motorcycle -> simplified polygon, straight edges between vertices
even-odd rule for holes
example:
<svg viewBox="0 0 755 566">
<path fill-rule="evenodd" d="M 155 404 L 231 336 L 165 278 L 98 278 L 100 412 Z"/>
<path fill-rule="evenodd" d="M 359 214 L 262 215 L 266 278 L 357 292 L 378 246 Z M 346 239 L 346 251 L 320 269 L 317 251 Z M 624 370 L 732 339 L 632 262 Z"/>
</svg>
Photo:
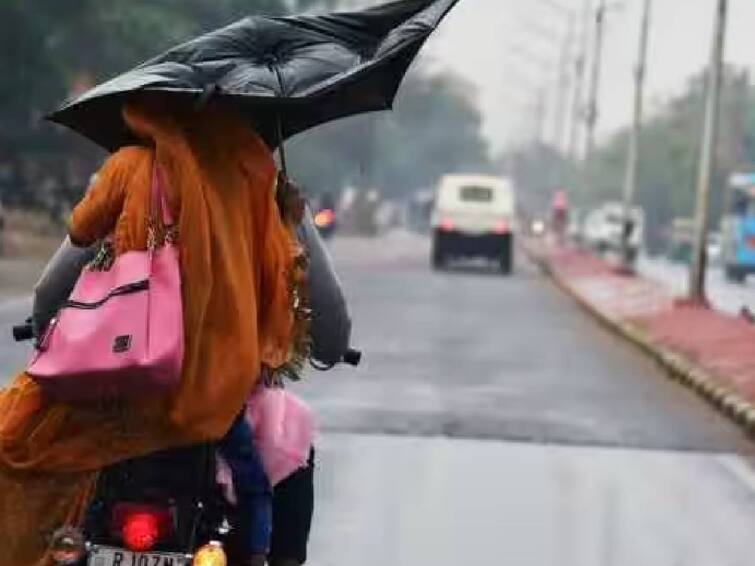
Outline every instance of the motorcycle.
<svg viewBox="0 0 755 566">
<path fill-rule="evenodd" d="M 63 528 L 54 533 L 51 542 L 51 557 L 54 564 L 61 566 L 226 566 L 240 560 L 235 526 L 238 522 L 234 508 L 227 500 L 217 481 L 215 448 L 211 443 L 161 452 L 118 463 L 105 469 L 100 473 L 92 499 L 86 511 L 81 528 Z M 13 328 L 14 339 L 20 342 L 34 339 L 31 321 Z M 361 360 L 361 352 L 349 349 L 344 356 L 343 363 L 357 367 Z"/>
<path fill-rule="evenodd" d="M 313 221 L 318 231 L 323 238 L 328 239 L 332 237 L 337 228 L 337 219 L 336 206 L 334 198 L 330 193 L 324 193 L 317 199 L 317 204 L 313 216 Z"/>
<path fill-rule="evenodd" d="M 333 236 L 337 226 L 336 219 L 336 214 L 334 210 L 329 208 L 324 208 L 316 212 L 314 216 L 314 222 L 320 234 L 323 238 L 328 239 Z"/>
</svg>

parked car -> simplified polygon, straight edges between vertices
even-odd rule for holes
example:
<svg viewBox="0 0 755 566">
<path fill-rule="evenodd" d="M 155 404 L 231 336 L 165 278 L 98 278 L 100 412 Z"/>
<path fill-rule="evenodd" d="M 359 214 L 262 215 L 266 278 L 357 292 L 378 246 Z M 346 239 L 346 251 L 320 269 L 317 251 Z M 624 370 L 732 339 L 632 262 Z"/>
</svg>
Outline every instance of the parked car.
<svg viewBox="0 0 755 566">
<path fill-rule="evenodd" d="M 628 258 L 630 262 L 634 262 L 642 246 L 644 239 L 644 213 L 639 207 L 632 207 L 629 212 L 629 225 L 625 226 L 624 219 L 624 204 L 617 202 L 609 202 L 593 210 L 586 216 L 583 232 L 584 243 L 601 254 L 608 252 L 620 253 L 622 250 L 624 230 L 628 229 L 627 240 L 629 245 Z"/>
<path fill-rule="evenodd" d="M 484 257 L 496 261 L 503 273 L 511 273 L 513 264 L 513 228 L 515 209 L 514 187 L 511 181 L 501 177 L 474 175 L 446 175 L 438 184 L 431 220 L 433 230 L 432 263 L 435 268 L 442 268 L 451 258 Z"/>
</svg>

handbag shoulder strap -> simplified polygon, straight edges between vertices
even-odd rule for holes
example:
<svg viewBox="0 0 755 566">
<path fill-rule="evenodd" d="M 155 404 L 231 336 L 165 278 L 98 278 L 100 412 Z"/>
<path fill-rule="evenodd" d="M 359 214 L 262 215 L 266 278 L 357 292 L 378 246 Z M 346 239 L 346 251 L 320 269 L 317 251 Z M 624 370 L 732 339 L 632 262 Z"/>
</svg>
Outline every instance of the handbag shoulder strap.
<svg viewBox="0 0 755 566">
<path fill-rule="evenodd" d="M 151 204 L 150 217 L 154 224 L 159 218 L 164 228 L 172 228 L 174 223 L 173 217 L 170 211 L 165 194 L 163 180 L 164 176 L 158 164 L 156 162 L 153 167 L 151 190 Z"/>
</svg>

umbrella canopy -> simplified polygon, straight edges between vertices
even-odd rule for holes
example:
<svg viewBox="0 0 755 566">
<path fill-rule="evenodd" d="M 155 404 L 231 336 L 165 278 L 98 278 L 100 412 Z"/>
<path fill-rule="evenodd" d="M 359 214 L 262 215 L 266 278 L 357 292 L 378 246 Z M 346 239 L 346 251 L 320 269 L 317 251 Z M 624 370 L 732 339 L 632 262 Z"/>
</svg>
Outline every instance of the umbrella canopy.
<svg viewBox="0 0 755 566">
<path fill-rule="evenodd" d="M 121 118 L 121 106 L 126 95 L 138 91 L 163 92 L 175 96 L 197 97 L 210 94 L 232 100 L 270 147 L 274 148 L 287 138 L 322 123 L 363 112 L 390 109 L 404 75 L 425 41 L 458 0 L 401 0 L 358 12 L 282 17 L 251 16 L 178 46 L 90 90 L 50 115 L 49 120 L 69 127 L 111 151 L 135 141 Z"/>
</svg>

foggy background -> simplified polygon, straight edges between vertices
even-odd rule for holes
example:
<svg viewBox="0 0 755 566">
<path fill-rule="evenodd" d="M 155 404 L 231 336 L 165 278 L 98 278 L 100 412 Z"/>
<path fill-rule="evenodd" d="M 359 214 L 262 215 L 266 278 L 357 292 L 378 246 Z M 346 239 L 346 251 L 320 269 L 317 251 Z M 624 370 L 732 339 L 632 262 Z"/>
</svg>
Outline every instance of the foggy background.
<svg viewBox="0 0 755 566">
<path fill-rule="evenodd" d="M 429 43 L 399 94 L 394 115 L 386 113 L 346 120 L 299 137 L 290 144 L 292 173 L 313 196 L 326 191 L 337 195 L 347 187 L 377 190 L 385 198 L 402 198 L 433 187 L 441 173 L 482 170 L 513 175 L 521 186 L 521 205 L 534 213 L 545 206 L 553 190 L 581 185 L 580 159 L 584 152 L 584 118 L 569 109 L 584 111 L 586 100 L 575 101 L 577 80 L 574 63 L 583 49 L 589 66 L 593 21 L 585 16 L 582 0 L 463 0 Z M 63 99 L 133 65 L 169 45 L 252 12 L 279 13 L 371 4 L 363 1 L 273 0 L 208 2 L 200 0 L 99 1 L 7 0 L 0 5 L 0 200 L 7 206 L 43 210 L 59 223 L 103 157 L 100 151 L 70 133 L 43 123 L 42 117 Z M 661 238 L 664 224 L 691 213 L 703 96 L 702 75 L 708 58 L 714 0 L 656 0 L 652 16 L 647 94 L 647 125 L 642 142 L 638 203 L 649 211 L 647 234 L 651 249 Z M 632 72 L 638 41 L 640 2 L 628 0 L 613 4 L 608 12 L 598 108 L 597 147 L 589 192 L 578 194 L 583 206 L 620 197 L 632 93 Z M 755 4 L 733 1 L 725 59 L 729 62 L 721 130 L 722 148 L 716 176 L 719 188 L 729 172 L 755 167 L 755 105 L 749 72 L 753 63 L 748 43 Z M 721 207 L 722 190 L 713 191 L 714 226 Z M 568 143 L 570 127 L 576 130 L 574 149 Z M 587 78 L 582 76 L 582 99 Z"/>
</svg>

